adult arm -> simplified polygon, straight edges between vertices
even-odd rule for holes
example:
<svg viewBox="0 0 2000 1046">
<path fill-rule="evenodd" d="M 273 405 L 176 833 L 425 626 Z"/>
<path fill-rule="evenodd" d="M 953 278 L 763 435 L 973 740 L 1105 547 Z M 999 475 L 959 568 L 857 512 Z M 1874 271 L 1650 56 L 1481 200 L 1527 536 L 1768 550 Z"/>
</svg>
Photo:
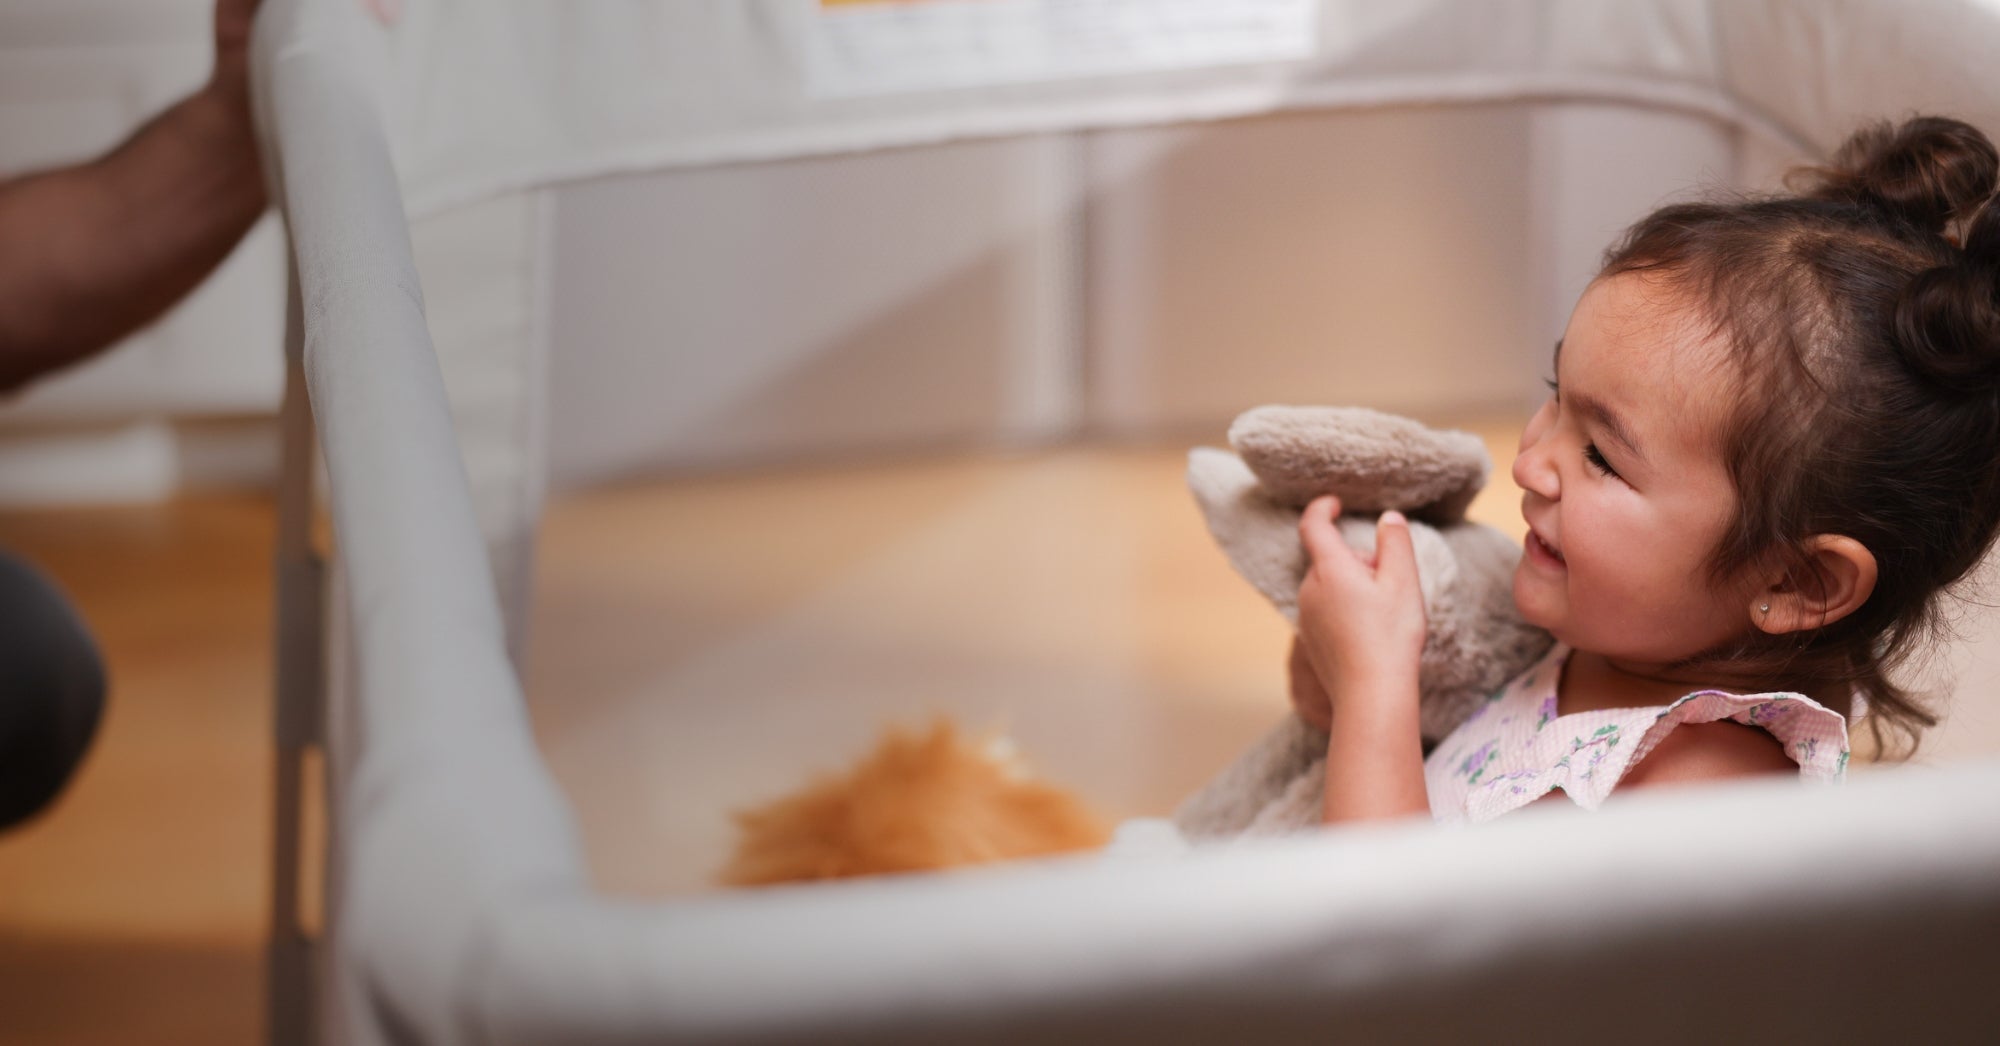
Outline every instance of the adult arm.
<svg viewBox="0 0 2000 1046">
<path fill-rule="evenodd" d="M 210 82 L 145 125 L 105 157 L 79 165 L 0 182 L 0 391 L 11 391 L 48 372 L 82 360 L 150 322 L 205 279 L 228 254 L 265 209 L 266 199 L 250 114 L 247 72 L 247 39 L 256 0 L 221 0 L 216 11 L 217 62 Z"/>
</svg>

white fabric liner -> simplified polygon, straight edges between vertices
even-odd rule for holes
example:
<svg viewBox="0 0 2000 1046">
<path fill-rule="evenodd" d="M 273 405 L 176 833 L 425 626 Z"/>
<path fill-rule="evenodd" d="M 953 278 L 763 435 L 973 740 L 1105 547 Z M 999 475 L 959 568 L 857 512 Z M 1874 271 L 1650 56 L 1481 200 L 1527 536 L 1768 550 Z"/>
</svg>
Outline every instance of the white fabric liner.
<svg viewBox="0 0 2000 1046">
<path fill-rule="evenodd" d="M 422 308 L 405 218 L 498 191 L 622 169 L 745 160 L 994 134 L 1224 116 L 1310 106 L 1585 96 L 1691 108 L 1817 149 L 1884 107 L 1944 110 L 2000 127 L 2000 102 L 1987 71 L 2000 39 L 1992 8 L 1949 3 L 1437 2 L 1323 4 L 1320 58 L 1308 63 L 819 103 L 795 90 L 802 1 L 552 4 L 491 0 L 416 3 L 393 35 L 365 20 L 352 0 L 265 0 L 257 35 L 257 84 L 276 194 L 292 235 L 300 324 L 294 335 L 323 448 L 339 550 L 351 685 L 328 711 L 333 845 L 326 1021 L 336 1042 L 902 1041 L 1403 1039 L 1529 1027 L 1552 1041 L 1801 1038 L 1941 1040 L 1999 1027 L 2000 763 L 1870 774 L 1839 791 L 1764 785 L 1644 797 L 1589 824 L 1530 811 L 1470 832 L 1392 826 L 1273 841 L 1179 858 L 1051 862 L 922 881 L 889 880 L 652 904 L 594 896 L 570 811 L 537 755 Z"/>
<path fill-rule="evenodd" d="M 368 26 L 369 78 L 386 100 L 385 118 L 410 212 L 419 216 L 506 189 L 631 170 L 745 161 L 1044 131 L 1220 118 L 1295 108 L 1585 97 L 1699 111 L 1810 152 L 1826 150 L 1892 97 L 1899 109 L 1950 111 L 1981 126 L 1994 126 L 2000 109 L 1987 76 L 2000 10 L 1980 0 L 1819 4 L 1795 0 L 1480 0 L 1420 0 L 1391 4 L 1328 0 L 1321 4 L 1318 58 L 1301 61 L 859 98 L 813 98 L 805 88 L 815 0 L 724 0 L 576 5 L 519 0 L 429 0 L 411 5 L 392 33 Z"/>
</svg>

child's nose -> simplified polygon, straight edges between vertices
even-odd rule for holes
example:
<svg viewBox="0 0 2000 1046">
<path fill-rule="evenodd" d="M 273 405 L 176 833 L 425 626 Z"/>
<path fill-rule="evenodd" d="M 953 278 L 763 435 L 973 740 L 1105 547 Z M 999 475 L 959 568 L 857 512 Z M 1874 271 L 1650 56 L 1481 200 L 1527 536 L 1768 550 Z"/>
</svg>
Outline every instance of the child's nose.
<svg viewBox="0 0 2000 1046">
<path fill-rule="evenodd" d="M 1520 450 L 1513 462 L 1510 473 L 1517 486 L 1550 501 L 1558 500 L 1559 493 L 1559 478 L 1541 433 L 1531 427 L 1524 435 Z"/>
<path fill-rule="evenodd" d="M 1525 426 L 1517 445 L 1517 453 L 1524 453 L 1539 440 L 1553 422 L 1555 404 L 1552 396 L 1543 402 L 1541 406 L 1531 417 Z"/>
</svg>

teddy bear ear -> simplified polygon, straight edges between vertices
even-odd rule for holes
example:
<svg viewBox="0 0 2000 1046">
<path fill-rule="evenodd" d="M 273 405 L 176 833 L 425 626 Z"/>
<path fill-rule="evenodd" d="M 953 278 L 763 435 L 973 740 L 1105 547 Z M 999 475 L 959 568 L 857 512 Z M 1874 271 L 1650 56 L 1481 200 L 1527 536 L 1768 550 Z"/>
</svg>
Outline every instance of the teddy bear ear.
<svg viewBox="0 0 2000 1046">
<path fill-rule="evenodd" d="M 1340 496 L 1344 512 L 1368 514 L 1396 509 L 1436 525 L 1462 520 L 1467 507 L 1490 475 L 1491 461 L 1480 438 L 1462 431 L 1431 429 L 1411 419 L 1359 407 L 1308 407 L 1264 406 L 1242 413 L 1229 429 L 1229 441 L 1272 501 L 1299 509 L 1321 494 Z"/>
<path fill-rule="evenodd" d="M 1235 570 L 1289 619 L 1296 618 L 1296 595 L 1307 558 L 1299 539 L 1299 510 L 1272 501 L 1263 492 L 1256 477 L 1236 453 L 1203 446 L 1190 451 L 1186 478 L 1211 534 Z"/>
</svg>

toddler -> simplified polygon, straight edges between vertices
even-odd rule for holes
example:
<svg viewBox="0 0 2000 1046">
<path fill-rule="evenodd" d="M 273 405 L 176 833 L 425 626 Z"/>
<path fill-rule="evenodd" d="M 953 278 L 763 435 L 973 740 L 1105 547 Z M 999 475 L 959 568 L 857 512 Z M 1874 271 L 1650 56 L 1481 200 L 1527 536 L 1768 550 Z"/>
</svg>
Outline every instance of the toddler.
<svg viewBox="0 0 2000 1046">
<path fill-rule="evenodd" d="M 1555 636 L 1556 646 L 1424 757 L 1418 733 L 1417 672 L 1426 626 L 1408 530 L 1398 513 L 1382 515 L 1376 556 L 1362 559 L 1338 537 L 1336 499 L 1314 501 L 1299 525 L 1312 565 L 1301 588 L 1291 687 L 1301 714 L 1330 730 L 1324 811 L 1328 822 L 1430 813 L 1442 822 L 1483 821 L 1547 797 L 1594 808 L 1616 789 L 1776 773 L 1837 781 L 1848 763 L 1847 719 L 1863 712 L 1884 748 L 1908 750 L 1935 717 L 1889 676 L 1937 625 L 1940 594 L 1978 562 L 2000 525 L 2000 210 L 1993 202 L 2000 159 L 1984 134 L 1957 120 L 1926 117 L 1860 131 L 1789 197 L 1666 206 L 1637 223 L 1611 251 L 1556 344 L 1549 398 L 1525 428 L 1513 470 L 1529 531 L 1512 590 L 1520 615 Z"/>
</svg>

